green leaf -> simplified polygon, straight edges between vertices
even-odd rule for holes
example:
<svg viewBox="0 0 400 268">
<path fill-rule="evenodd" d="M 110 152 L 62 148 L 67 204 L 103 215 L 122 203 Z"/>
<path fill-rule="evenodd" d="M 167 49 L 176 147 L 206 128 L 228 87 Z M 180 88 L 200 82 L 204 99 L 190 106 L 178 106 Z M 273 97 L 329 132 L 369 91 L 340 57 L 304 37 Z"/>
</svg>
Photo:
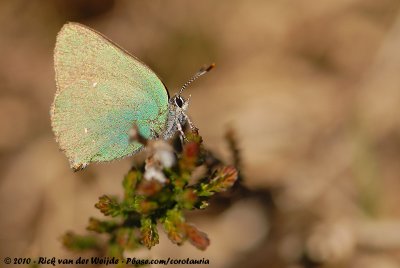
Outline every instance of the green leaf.
<svg viewBox="0 0 400 268">
<path fill-rule="evenodd" d="M 116 222 L 112 221 L 102 221 L 92 217 L 89 218 L 89 223 L 86 229 L 92 231 L 94 231 L 98 233 L 110 233 L 115 229 L 119 226 L 118 225 Z"/>
<path fill-rule="evenodd" d="M 195 190 L 191 188 L 188 188 L 177 194 L 176 202 L 177 201 L 180 207 L 187 209 L 193 209 L 195 204 L 198 200 L 197 194 L 196 194 Z"/>
<path fill-rule="evenodd" d="M 138 240 L 135 235 L 134 229 L 132 228 L 121 228 L 117 230 L 116 235 L 116 241 L 117 243 L 121 248 L 131 250 L 136 248 L 140 245 Z"/>
<path fill-rule="evenodd" d="M 152 212 L 158 208 L 159 208 L 159 203 L 155 201 L 150 201 L 145 200 L 141 201 L 139 205 L 138 212 L 142 214 L 148 214 Z"/>
<path fill-rule="evenodd" d="M 95 249 L 99 249 L 100 247 L 99 242 L 96 237 L 95 237 L 91 235 L 78 235 L 72 232 L 66 232 L 62 237 L 62 242 L 65 247 L 71 250 L 75 251 L 79 251 Z"/>
<path fill-rule="evenodd" d="M 176 244 L 181 245 L 183 242 L 185 238 L 185 233 L 182 227 L 185 221 L 182 211 L 177 209 L 178 208 L 175 208 L 168 211 L 167 212 L 165 217 L 162 222 L 163 222 L 163 226 L 166 233 L 171 241 L 172 242 Z"/>
<path fill-rule="evenodd" d="M 143 179 L 139 184 L 137 188 L 137 194 L 148 196 L 152 196 L 156 194 L 162 190 L 163 186 L 161 183 L 155 180 L 149 180 Z"/>
<path fill-rule="evenodd" d="M 141 221 L 141 226 L 140 230 L 141 234 L 141 240 L 142 244 L 146 246 L 149 249 L 159 243 L 159 237 L 156 224 L 154 224 L 150 218 L 142 218 Z"/>
<path fill-rule="evenodd" d="M 122 182 L 125 194 L 125 198 L 129 197 L 135 194 L 135 189 L 138 182 L 141 178 L 141 173 L 137 170 L 130 170 L 125 176 Z"/>
<path fill-rule="evenodd" d="M 204 250 L 209 246 L 210 242 L 209 238 L 208 238 L 207 234 L 199 230 L 193 225 L 189 224 L 185 224 L 185 228 L 186 234 L 191 244 L 195 246 L 197 248 L 201 250 Z"/>
<path fill-rule="evenodd" d="M 95 204 L 95 207 L 98 209 L 106 216 L 111 215 L 109 216 L 115 217 L 121 214 L 121 209 L 120 205 L 117 201 L 116 198 L 112 198 L 106 195 L 104 195 L 100 197 L 98 203 Z"/>
<path fill-rule="evenodd" d="M 204 182 L 200 184 L 200 186 L 196 191 L 199 197 L 200 196 L 207 197 L 212 195 L 215 193 L 219 192 L 223 192 L 227 190 L 232 187 L 237 180 L 238 176 L 237 170 L 232 166 L 226 166 L 216 170 L 216 172 L 214 172 L 213 177 L 209 182 L 204 183 Z"/>
<path fill-rule="evenodd" d="M 200 150 L 200 144 L 193 141 L 194 142 L 189 142 L 184 145 L 182 155 L 179 161 L 179 166 L 183 173 L 186 172 L 191 172 L 196 166 L 197 161 L 198 161 Z"/>
<path fill-rule="evenodd" d="M 143 196 L 139 195 L 135 195 L 127 198 L 123 201 L 120 207 L 121 211 L 125 214 L 128 214 L 132 212 L 140 212 L 141 208 L 141 202 L 146 198 Z"/>
</svg>

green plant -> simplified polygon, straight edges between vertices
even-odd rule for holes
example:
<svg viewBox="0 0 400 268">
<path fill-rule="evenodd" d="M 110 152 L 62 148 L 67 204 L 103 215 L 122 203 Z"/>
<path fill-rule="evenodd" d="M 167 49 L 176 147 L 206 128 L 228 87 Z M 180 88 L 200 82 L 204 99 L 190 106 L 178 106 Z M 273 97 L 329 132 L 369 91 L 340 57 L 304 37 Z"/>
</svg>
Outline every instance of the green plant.
<svg viewBox="0 0 400 268">
<path fill-rule="evenodd" d="M 147 157 L 143 164 L 133 165 L 122 181 L 125 196 L 121 199 L 114 196 L 102 195 L 94 206 L 111 219 L 105 221 L 90 217 L 87 229 L 94 232 L 107 235 L 107 243 L 102 243 L 93 235 L 79 235 L 69 232 L 63 236 L 63 242 L 66 247 L 72 250 L 78 250 L 95 249 L 108 256 L 121 258 L 124 250 L 134 250 L 144 246 L 149 249 L 159 243 L 159 238 L 157 224 L 161 225 L 173 244 L 182 245 L 186 240 L 199 249 L 204 250 L 209 246 L 209 239 L 207 234 L 199 230 L 191 223 L 187 222 L 184 213 L 187 210 L 205 209 L 209 204 L 209 200 L 214 194 L 226 191 L 233 186 L 239 176 L 235 167 L 224 164 L 203 146 L 201 137 L 196 130 L 186 134 L 186 140 L 183 147 L 177 138 L 169 142 L 161 140 L 147 140 L 136 133 L 135 139 L 146 145 Z M 228 141 L 231 147 L 235 147 L 231 140 L 228 135 Z"/>
</svg>

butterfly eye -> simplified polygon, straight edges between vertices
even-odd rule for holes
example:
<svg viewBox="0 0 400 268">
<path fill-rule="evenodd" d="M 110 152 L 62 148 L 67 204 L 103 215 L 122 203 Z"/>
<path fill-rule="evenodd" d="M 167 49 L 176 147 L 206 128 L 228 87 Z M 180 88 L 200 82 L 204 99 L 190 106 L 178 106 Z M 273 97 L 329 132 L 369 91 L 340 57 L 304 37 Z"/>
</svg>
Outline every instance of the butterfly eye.
<svg viewBox="0 0 400 268">
<path fill-rule="evenodd" d="M 182 97 L 178 96 L 176 98 L 175 96 L 175 101 L 176 105 L 180 108 L 182 108 L 184 101 L 184 99 Z"/>
</svg>

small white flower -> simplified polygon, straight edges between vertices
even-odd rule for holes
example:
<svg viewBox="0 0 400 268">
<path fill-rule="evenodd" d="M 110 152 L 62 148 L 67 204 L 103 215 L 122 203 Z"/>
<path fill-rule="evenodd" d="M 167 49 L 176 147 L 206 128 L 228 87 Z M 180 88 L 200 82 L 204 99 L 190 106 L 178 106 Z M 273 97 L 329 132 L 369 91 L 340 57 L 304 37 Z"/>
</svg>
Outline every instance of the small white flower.
<svg viewBox="0 0 400 268">
<path fill-rule="evenodd" d="M 168 168 L 172 167 L 174 165 L 175 161 L 175 157 L 174 152 L 172 146 L 164 141 L 159 140 L 159 141 L 154 142 L 153 146 L 154 154 L 153 156 L 156 161 L 160 162 L 161 166 Z"/>
<path fill-rule="evenodd" d="M 163 172 L 155 167 L 156 166 L 151 166 L 147 168 L 146 169 L 144 174 L 144 178 L 147 180 L 156 180 L 161 183 L 164 184 L 166 181 L 167 180 Z"/>
</svg>

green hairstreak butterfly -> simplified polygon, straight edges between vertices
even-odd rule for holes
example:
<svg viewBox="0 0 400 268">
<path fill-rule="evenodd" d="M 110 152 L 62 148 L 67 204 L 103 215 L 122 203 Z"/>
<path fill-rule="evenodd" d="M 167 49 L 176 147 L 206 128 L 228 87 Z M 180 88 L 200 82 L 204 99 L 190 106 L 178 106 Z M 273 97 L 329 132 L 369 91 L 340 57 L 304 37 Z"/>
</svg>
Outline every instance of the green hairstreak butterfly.
<svg viewBox="0 0 400 268">
<path fill-rule="evenodd" d="M 161 138 L 166 139 L 170 138 L 177 132 L 183 137 L 182 126 L 187 122 L 193 126 L 185 112 L 188 107 L 189 99 L 185 100 L 181 95 L 184 89 L 193 81 L 211 69 L 214 64 L 197 72 L 171 99 L 165 86 L 158 76 L 147 66 L 129 53 L 99 33 L 85 26 L 75 23 L 67 23 L 60 31 L 57 38 L 54 54 L 54 62 L 56 77 L 57 90 L 51 110 L 52 127 L 60 147 L 66 154 L 73 170 L 79 170 L 94 162 L 110 161 L 135 154 L 142 149 L 142 144 L 130 140 L 129 133 L 134 124 L 144 137 L 151 139 Z"/>
</svg>

